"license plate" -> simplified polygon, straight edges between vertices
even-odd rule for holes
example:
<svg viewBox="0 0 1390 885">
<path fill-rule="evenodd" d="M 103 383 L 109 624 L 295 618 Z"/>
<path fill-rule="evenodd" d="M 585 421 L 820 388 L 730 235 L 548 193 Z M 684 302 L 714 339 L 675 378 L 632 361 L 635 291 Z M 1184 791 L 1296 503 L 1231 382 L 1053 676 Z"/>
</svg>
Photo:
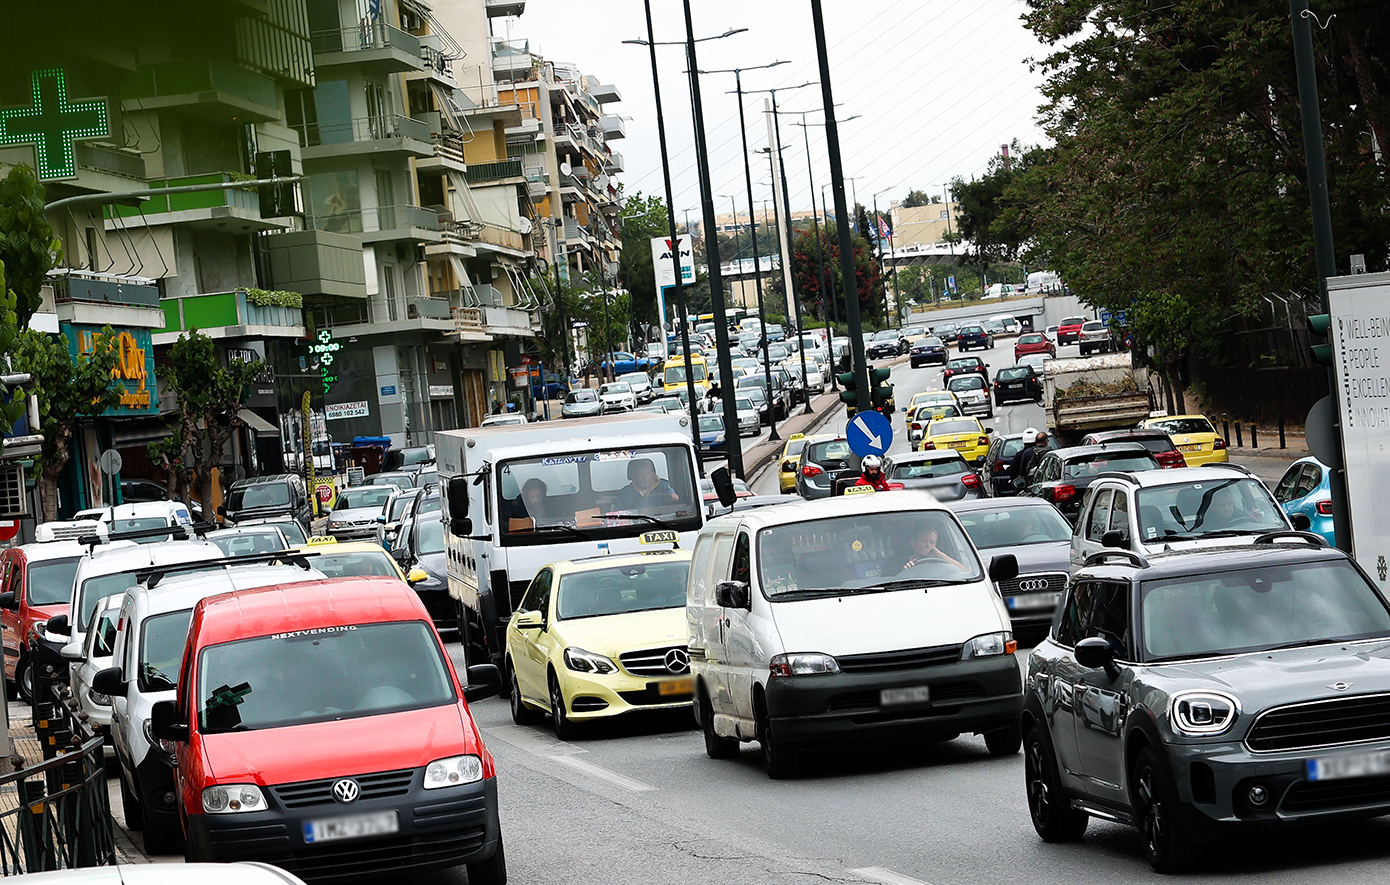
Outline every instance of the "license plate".
<svg viewBox="0 0 1390 885">
<path fill-rule="evenodd" d="M 1022 389 L 1023 384 L 1019 383 L 1006 383 L 1004 386 L 1005 389 L 1012 390 L 1017 390 Z"/>
<path fill-rule="evenodd" d="M 1006 607 L 1012 611 L 1036 610 L 1047 608 L 1055 608 L 1060 600 L 1060 593 L 1050 592 L 1052 593 L 1032 593 L 1016 596 L 1005 597 Z"/>
<path fill-rule="evenodd" d="M 657 683 L 657 688 L 658 694 L 663 696 L 680 695 L 688 695 L 693 694 L 693 678 L 682 678 Z"/>
<path fill-rule="evenodd" d="M 1192 444 L 1190 445 L 1185 445 L 1177 446 L 1178 451 L 1183 452 L 1198 452 L 1202 451 L 1203 447 L 1201 444 Z"/>
<path fill-rule="evenodd" d="M 1390 774 L 1390 751 L 1381 751 L 1372 753 L 1351 754 L 1317 758 L 1306 760 L 1307 780 L 1312 781 L 1330 780 Z"/>
<path fill-rule="evenodd" d="M 971 447 L 971 443 L 962 441 L 960 442 L 953 442 L 949 444 L 950 448 L 957 449 L 963 449 Z"/>
<path fill-rule="evenodd" d="M 305 843 L 314 843 L 395 833 L 399 831 L 398 815 L 394 810 L 380 813 L 304 822 L 303 827 L 304 839 Z"/>
<path fill-rule="evenodd" d="M 917 704 L 925 704 L 930 702 L 930 686 L 914 686 L 912 687 L 882 689 L 880 693 L 880 705 L 884 707 Z"/>
</svg>

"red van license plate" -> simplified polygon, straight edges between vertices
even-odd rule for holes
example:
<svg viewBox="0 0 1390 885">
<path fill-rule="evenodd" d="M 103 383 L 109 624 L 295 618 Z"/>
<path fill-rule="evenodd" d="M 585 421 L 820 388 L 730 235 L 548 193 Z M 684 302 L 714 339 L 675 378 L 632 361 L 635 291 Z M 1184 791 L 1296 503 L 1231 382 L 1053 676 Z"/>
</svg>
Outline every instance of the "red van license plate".
<svg viewBox="0 0 1390 885">
<path fill-rule="evenodd" d="M 399 831 L 398 815 L 395 811 L 304 822 L 303 827 L 304 839 L 305 843 L 314 843 L 395 833 Z"/>
</svg>

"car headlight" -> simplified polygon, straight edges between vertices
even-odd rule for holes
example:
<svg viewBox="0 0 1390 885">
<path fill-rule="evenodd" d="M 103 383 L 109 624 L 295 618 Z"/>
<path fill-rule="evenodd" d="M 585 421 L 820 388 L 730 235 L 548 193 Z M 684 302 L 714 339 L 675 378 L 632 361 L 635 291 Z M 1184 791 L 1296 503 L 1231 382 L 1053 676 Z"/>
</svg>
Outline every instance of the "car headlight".
<svg viewBox="0 0 1390 885">
<path fill-rule="evenodd" d="M 227 784 L 205 788 L 202 793 L 202 804 L 205 811 L 210 814 L 231 814 L 266 810 L 265 799 L 259 787 L 253 784 Z"/>
<path fill-rule="evenodd" d="M 840 672 L 840 667 L 834 657 L 821 653 L 795 653 L 775 655 L 769 663 L 771 677 L 832 674 Z"/>
<path fill-rule="evenodd" d="M 721 443 L 725 442 L 725 434 L 722 433 L 717 435 L 714 439 L 714 443 Z"/>
<path fill-rule="evenodd" d="M 1017 644 L 1011 632 L 1005 631 L 977 636 L 965 643 L 962 649 L 961 660 L 970 660 L 988 656 L 1007 655 L 1014 654 L 1017 648 Z"/>
<path fill-rule="evenodd" d="M 89 691 L 88 696 L 92 703 L 102 706 L 111 706 L 111 699 L 109 695 L 94 691 Z"/>
<path fill-rule="evenodd" d="M 577 672 L 603 674 L 615 673 L 618 669 L 616 665 L 610 658 L 575 647 L 565 648 L 563 656 L 566 667 Z"/>
<path fill-rule="evenodd" d="M 176 747 L 174 743 L 163 739 L 158 738 L 153 735 L 150 719 L 147 718 L 142 721 L 142 731 L 147 741 L 152 747 L 156 747 L 167 755 L 173 757 L 176 751 Z"/>
<path fill-rule="evenodd" d="M 1234 696 L 1220 692 L 1201 690 L 1176 693 L 1170 700 L 1170 719 L 1174 731 L 1185 736 L 1210 736 L 1224 733 L 1232 727 L 1239 713 L 1239 701 Z"/>
<path fill-rule="evenodd" d="M 437 760 L 430 763 L 425 769 L 424 788 L 428 790 L 471 783 L 481 780 L 483 775 L 483 767 L 480 757 L 473 755 L 461 755 Z"/>
</svg>

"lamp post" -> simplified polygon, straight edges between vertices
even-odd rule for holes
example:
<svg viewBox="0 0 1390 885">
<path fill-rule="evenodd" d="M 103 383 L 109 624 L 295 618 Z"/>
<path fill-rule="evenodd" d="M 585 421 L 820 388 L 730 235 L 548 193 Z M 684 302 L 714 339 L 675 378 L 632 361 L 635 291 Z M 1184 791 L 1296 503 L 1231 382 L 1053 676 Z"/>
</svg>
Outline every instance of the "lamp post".
<svg viewBox="0 0 1390 885">
<path fill-rule="evenodd" d="M 803 388 L 805 399 L 804 414 L 812 414 L 813 410 L 810 403 L 809 390 L 806 386 L 807 372 L 805 353 L 805 340 L 803 334 L 801 307 L 801 299 L 793 292 L 792 301 L 795 313 L 795 320 Z M 775 228 L 780 228 L 780 210 L 775 199 L 773 200 L 774 222 Z M 779 260 L 784 267 L 789 259 L 779 237 Z M 770 170 L 774 165 L 772 148 L 766 148 L 762 151 L 768 154 Z M 782 189 L 784 197 L 786 196 L 785 176 L 783 176 Z M 776 175 L 775 168 L 769 174 Z M 787 226 L 790 230 L 790 220 Z"/>
<path fill-rule="evenodd" d="M 733 214 L 734 235 L 733 252 L 732 258 L 734 262 L 740 262 L 741 250 L 739 246 L 739 227 L 738 214 L 736 204 L 736 196 L 719 194 L 719 198 L 723 199 L 726 198 L 730 200 L 731 207 Z M 737 268 L 742 266 L 736 263 L 736 275 L 738 272 Z M 740 306 L 742 306 L 742 298 L 740 297 Z"/>
<path fill-rule="evenodd" d="M 951 230 L 949 202 L 949 185 L 943 183 L 944 206 L 947 224 L 947 239 L 949 252 L 950 252 L 952 273 L 954 273 L 955 269 L 954 240 L 954 236 Z"/>
</svg>

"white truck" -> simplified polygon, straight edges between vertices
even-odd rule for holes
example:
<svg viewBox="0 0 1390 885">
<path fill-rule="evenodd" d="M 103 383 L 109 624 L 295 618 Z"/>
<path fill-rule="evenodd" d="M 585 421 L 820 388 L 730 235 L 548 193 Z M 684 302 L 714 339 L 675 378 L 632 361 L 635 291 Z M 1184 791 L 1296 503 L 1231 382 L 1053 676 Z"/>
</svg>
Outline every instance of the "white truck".
<svg viewBox="0 0 1390 885">
<path fill-rule="evenodd" d="M 437 463 L 444 500 L 443 513 L 449 594 L 456 602 L 467 662 L 503 664 L 504 635 L 509 615 L 537 573 L 548 563 L 594 556 L 691 546 L 705 519 L 688 415 L 638 413 L 621 416 L 440 432 L 436 434 Z"/>
<path fill-rule="evenodd" d="M 1130 352 L 1121 352 L 1098 357 L 1055 359 L 1044 362 L 1044 405 L 1048 429 L 1060 445 L 1073 445 L 1087 433 L 1101 430 L 1131 428 L 1149 416 L 1154 407 L 1147 369 L 1133 366 Z"/>
</svg>

